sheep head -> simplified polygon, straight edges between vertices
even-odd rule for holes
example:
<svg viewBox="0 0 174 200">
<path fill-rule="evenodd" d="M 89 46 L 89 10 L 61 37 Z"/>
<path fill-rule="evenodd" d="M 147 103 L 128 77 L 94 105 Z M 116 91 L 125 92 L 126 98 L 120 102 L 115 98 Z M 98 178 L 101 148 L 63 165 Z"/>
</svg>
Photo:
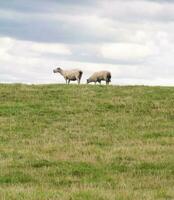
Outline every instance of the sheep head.
<svg viewBox="0 0 174 200">
<path fill-rule="evenodd" d="M 59 67 L 55 69 L 54 68 L 53 73 L 60 73 L 62 71 L 60 67 Z"/>
</svg>

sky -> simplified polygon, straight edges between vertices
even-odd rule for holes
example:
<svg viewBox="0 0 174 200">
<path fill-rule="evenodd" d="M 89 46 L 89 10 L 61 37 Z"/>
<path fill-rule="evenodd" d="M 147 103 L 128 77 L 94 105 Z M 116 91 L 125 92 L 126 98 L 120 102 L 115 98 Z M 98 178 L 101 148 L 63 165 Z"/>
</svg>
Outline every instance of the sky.
<svg viewBox="0 0 174 200">
<path fill-rule="evenodd" d="M 25 83 L 32 84 L 55 83 L 64 83 L 65 81 L 61 75 L 52 73 L 54 68 L 59 67 L 66 69 L 72 69 L 77 68 L 83 71 L 82 83 L 86 83 L 86 79 L 95 71 L 108 70 L 112 72 L 112 84 L 117 85 L 159 85 L 174 86 L 174 0 L 0 0 L 0 83 Z"/>
</svg>

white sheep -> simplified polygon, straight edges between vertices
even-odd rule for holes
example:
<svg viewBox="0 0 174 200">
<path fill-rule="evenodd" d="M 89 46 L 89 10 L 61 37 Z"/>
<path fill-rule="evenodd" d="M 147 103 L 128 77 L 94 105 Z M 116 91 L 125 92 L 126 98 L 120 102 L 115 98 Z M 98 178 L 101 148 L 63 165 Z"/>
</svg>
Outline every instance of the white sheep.
<svg viewBox="0 0 174 200">
<path fill-rule="evenodd" d="M 79 85 L 80 83 L 80 82 L 83 72 L 81 70 L 77 69 L 68 70 L 64 70 L 59 67 L 53 70 L 54 73 L 59 73 L 65 78 L 66 84 L 68 83 L 69 85 L 70 81 L 74 81 L 77 80 Z"/>
<path fill-rule="evenodd" d="M 102 80 L 106 81 L 106 84 L 110 84 L 108 83 L 111 82 L 111 73 L 108 71 L 98 71 L 100 72 L 95 72 L 91 77 L 87 79 L 87 84 L 91 82 L 95 82 L 95 85 L 97 81 L 98 83 L 99 81 L 100 85 Z"/>
</svg>

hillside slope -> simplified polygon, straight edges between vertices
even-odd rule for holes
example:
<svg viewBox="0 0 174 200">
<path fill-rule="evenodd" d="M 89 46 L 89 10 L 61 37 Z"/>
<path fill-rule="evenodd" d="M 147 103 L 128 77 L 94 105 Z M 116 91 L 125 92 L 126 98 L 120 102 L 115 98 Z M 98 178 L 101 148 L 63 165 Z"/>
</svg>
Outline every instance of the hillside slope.
<svg viewBox="0 0 174 200">
<path fill-rule="evenodd" d="M 36 86 L 18 85 L 12 85 L 0 84 L 0 91 L 0 199 L 26 199 L 24 200 L 32 199 L 43 200 L 48 199 L 79 200 L 83 199 L 106 200 L 135 200 L 174 199 L 174 88 L 162 87 L 145 87 L 141 86 L 133 87 L 100 86 L 84 85 L 40 85 Z"/>
</svg>

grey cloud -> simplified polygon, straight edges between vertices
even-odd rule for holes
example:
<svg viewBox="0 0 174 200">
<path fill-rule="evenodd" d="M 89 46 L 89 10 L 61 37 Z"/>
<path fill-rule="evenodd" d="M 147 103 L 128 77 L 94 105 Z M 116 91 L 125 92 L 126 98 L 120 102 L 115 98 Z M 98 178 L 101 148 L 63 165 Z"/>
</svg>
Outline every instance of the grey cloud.
<svg viewBox="0 0 174 200">
<path fill-rule="evenodd" d="M 160 23 L 173 22 L 174 20 L 174 2 L 171 1 L 169 5 L 169 1 L 151 0 L 141 0 L 139 1 L 135 0 L 131 1 L 132 3 L 128 0 L 124 1 L 113 1 L 109 3 L 105 2 L 104 7 L 108 8 L 105 10 L 101 10 L 101 16 L 105 17 L 110 18 L 116 21 L 120 21 L 126 23 L 140 23 L 140 24 L 144 23 L 148 23 L 150 24 L 154 22 L 156 23 Z"/>
<path fill-rule="evenodd" d="M 96 5 L 96 1 L 90 0 L 83 1 L 79 0 L 64 0 L 60 1 L 54 0 L 39 0 L 35 1 L 27 0 L 6 0 L 4 1 L 0 1 L 0 8 L 3 9 L 20 11 L 25 12 L 56 12 L 61 10 L 62 8 L 64 11 L 65 6 L 68 7 L 74 8 L 77 7 L 84 7 L 82 6 L 88 7 L 92 5 Z"/>
<path fill-rule="evenodd" d="M 114 39 L 111 34 L 108 38 L 107 29 L 105 33 L 97 30 L 98 29 L 92 28 L 91 29 L 90 24 L 94 23 L 92 21 L 87 24 L 84 23 L 83 20 L 71 21 L 66 20 L 57 18 L 58 19 L 49 19 L 46 17 L 41 17 L 35 18 L 21 14 L 16 16 L 19 18 L 9 19 L 10 18 L 5 19 L 1 17 L 0 18 L 0 35 L 5 35 L 11 37 L 17 38 L 23 40 L 27 40 L 45 42 L 49 42 L 72 43 L 87 43 L 85 42 L 94 43 L 98 43 L 102 41 L 105 42 L 112 42 Z"/>
<path fill-rule="evenodd" d="M 118 25 L 125 28 L 124 31 L 131 28 L 127 26 L 133 22 L 141 23 L 139 27 L 145 23 L 151 24 L 155 19 L 160 23 L 174 20 L 173 10 L 169 10 L 169 12 L 164 12 L 165 9 L 154 14 L 152 6 L 152 12 L 148 12 L 148 8 L 143 10 L 137 9 L 136 4 L 132 3 L 131 5 L 129 1 L 100 1 L 101 3 L 97 1 L 86 1 L 74 0 L 58 1 L 54 0 L 50 1 L 46 0 L 31 1 L 25 0 L 9 0 L 5 1 L 1 1 L 0 6 L 1 10 L 4 9 L 4 11 L 11 12 L 7 9 L 12 9 L 18 11 L 11 14 L 4 15 L 0 15 L 0 35 L 4 35 L 20 39 L 27 40 L 45 42 L 77 43 L 89 43 L 112 42 L 118 42 L 124 39 L 120 33 Z M 109 28 L 113 29 L 112 34 L 109 30 L 107 25 L 104 30 L 99 30 L 95 25 L 93 21 L 84 21 L 84 19 L 77 20 L 79 16 L 89 16 L 96 15 L 102 20 L 106 20 L 112 22 Z M 53 16 L 61 13 L 66 16 L 68 16 L 68 19 L 59 18 Z M 147 1 L 137 1 L 141 6 L 140 2 L 149 2 Z M 149 1 L 152 2 L 161 2 L 159 1 Z M 32 13 L 36 11 L 36 14 Z M 49 13 L 50 9 L 52 12 Z M 74 21 L 70 19 L 74 19 Z"/>
</svg>

